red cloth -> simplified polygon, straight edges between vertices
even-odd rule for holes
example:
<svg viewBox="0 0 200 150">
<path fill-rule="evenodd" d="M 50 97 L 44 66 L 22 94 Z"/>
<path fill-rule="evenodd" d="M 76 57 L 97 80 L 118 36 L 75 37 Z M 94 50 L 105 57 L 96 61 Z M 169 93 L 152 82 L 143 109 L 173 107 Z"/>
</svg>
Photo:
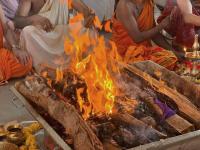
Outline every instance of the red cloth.
<svg viewBox="0 0 200 150">
<path fill-rule="evenodd" d="M 175 37 L 175 42 L 179 45 L 184 46 L 190 48 L 191 48 L 194 42 L 194 38 L 196 33 L 195 32 L 200 28 L 195 28 L 193 25 L 184 23 L 183 17 L 179 8 L 178 7 L 172 17 L 172 21 L 170 27 L 167 29 L 166 30 L 171 36 Z M 168 0 L 164 10 L 162 13 L 162 15 L 157 19 L 158 23 L 159 23 L 165 18 L 170 15 L 172 11 L 176 5 L 173 1 L 174 0 Z M 200 9 L 197 7 L 195 8 L 193 8 L 193 12 L 195 15 L 199 15 L 199 13 Z"/>
</svg>

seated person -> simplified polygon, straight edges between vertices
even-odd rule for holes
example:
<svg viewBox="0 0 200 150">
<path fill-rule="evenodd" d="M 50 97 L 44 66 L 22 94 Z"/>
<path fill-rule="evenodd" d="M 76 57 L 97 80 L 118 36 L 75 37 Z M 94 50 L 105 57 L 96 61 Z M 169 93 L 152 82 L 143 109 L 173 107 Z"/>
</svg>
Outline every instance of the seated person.
<svg viewBox="0 0 200 150">
<path fill-rule="evenodd" d="M 20 45 L 23 50 L 27 50 L 31 55 L 33 59 L 33 66 L 38 67 L 45 62 L 49 66 L 57 67 L 57 64 L 54 62 L 62 57 L 63 57 L 64 49 L 64 44 L 68 31 L 75 29 L 77 25 L 68 25 L 68 15 L 69 17 L 68 8 L 68 0 L 46 0 L 42 1 L 38 0 L 14 0 L 19 2 L 18 5 L 18 9 L 14 18 L 13 19 L 16 28 L 22 29 L 20 40 Z M 72 0 L 72 7 L 80 12 L 84 15 L 85 21 L 85 26 L 88 27 L 93 23 L 94 16 L 95 16 L 93 12 L 80 0 Z M 3 0 L 8 1 L 10 0 Z M 12 9 L 15 10 L 17 9 Z"/>
<path fill-rule="evenodd" d="M 169 69 L 173 69 L 174 66 L 177 60 L 176 56 L 170 51 L 165 50 L 162 48 L 169 49 L 167 50 L 172 50 L 172 48 L 169 44 L 160 33 L 161 30 L 166 27 L 170 22 L 169 17 L 164 20 L 157 26 L 155 26 L 154 17 L 154 5 L 152 0 L 120 0 L 116 8 L 116 13 L 113 20 L 113 32 L 112 39 L 116 44 L 119 53 L 122 57 L 125 62 L 128 63 L 147 60 L 151 60 Z M 160 47 L 151 45 L 151 39 L 158 45 L 162 46 L 163 48 Z"/>
<path fill-rule="evenodd" d="M 162 14 L 158 19 L 158 23 L 159 23 L 165 18 L 170 15 L 171 15 L 171 25 L 165 30 L 172 36 L 176 38 L 173 40 L 173 44 L 176 46 L 181 47 L 186 47 L 191 48 L 194 42 L 195 33 L 196 34 L 200 34 L 200 27 L 199 29 L 200 23 L 200 2 L 196 0 L 163 0 L 161 4 L 159 0 L 156 0 L 155 3 L 159 5 L 161 9 L 163 8 Z"/>
<path fill-rule="evenodd" d="M 0 6 L 0 85 L 4 84 L 5 82 L 6 81 L 11 78 L 21 77 L 25 75 L 30 71 L 32 67 L 32 63 L 31 58 L 27 52 L 25 51 L 20 50 L 20 49 L 17 45 L 17 43 L 13 32 L 10 28 L 10 27 L 12 24 L 12 22 L 10 22 L 6 21 L 1 5 Z M 4 36 L 11 49 L 12 50 L 8 50 L 3 47 L 3 38 Z"/>
</svg>

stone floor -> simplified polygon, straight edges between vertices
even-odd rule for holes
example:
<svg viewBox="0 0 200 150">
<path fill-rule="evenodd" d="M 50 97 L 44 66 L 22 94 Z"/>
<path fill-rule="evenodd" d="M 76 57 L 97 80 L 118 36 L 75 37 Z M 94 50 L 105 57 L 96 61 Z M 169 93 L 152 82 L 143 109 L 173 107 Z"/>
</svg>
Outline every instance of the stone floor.
<svg viewBox="0 0 200 150">
<path fill-rule="evenodd" d="M 10 83 L 4 86 L 0 86 L 0 124 L 11 121 L 16 120 L 20 122 L 21 121 L 26 121 L 35 120 L 32 117 L 24 107 L 20 100 L 16 99 L 15 95 L 10 91 L 10 87 L 13 86 L 16 80 L 13 80 L 9 82 Z"/>
</svg>

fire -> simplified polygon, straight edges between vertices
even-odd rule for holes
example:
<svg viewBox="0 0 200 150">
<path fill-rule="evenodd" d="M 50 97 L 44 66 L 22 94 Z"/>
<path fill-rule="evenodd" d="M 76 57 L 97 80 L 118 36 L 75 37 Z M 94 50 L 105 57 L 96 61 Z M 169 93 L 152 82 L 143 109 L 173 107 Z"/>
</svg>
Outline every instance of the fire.
<svg viewBox="0 0 200 150">
<path fill-rule="evenodd" d="M 78 22 L 83 20 L 84 18 L 83 14 L 79 13 L 78 14 L 71 18 L 70 17 L 69 23 L 73 23 Z"/>
<path fill-rule="evenodd" d="M 111 25 L 111 21 L 106 21 L 105 25 L 104 25 L 106 33 L 107 32 L 112 32 Z"/>
<path fill-rule="evenodd" d="M 101 22 L 97 16 L 95 16 L 94 23 L 95 27 L 101 30 L 103 27 L 102 23 Z"/>
<path fill-rule="evenodd" d="M 85 103 L 85 99 L 81 96 L 83 91 L 82 89 L 77 90 L 77 94 L 79 106 L 84 118 L 87 119 L 91 114 L 100 113 L 104 113 L 108 114 L 112 113 L 112 109 L 114 104 L 115 98 L 116 93 L 117 95 L 117 89 L 115 85 L 114 81 L 110 73 L 109 65 L 114 71 L 119 70 L 115 67 L 114 69 L 109 56 L 117 54 L 115 45 L 110 41 L 111 48 L 107 48 L 106 45 L 105 40 L 103 36 L 94 38 L 90 35 L 88 30 L 84 33 L 80 34 L 74 33 L 70 33 L 73 38 L 71 41 L 67 39 L 65 43 L 65 51 L 67 55 L 70 55 L 71 61 L 70 68 L 76 73 L 84 79 L 87 85 L 87 95 L 89 103 Z"/>
<path fill-rule="evenodd" d="M 71 9 L 72 7 L 72 0 L 68 0 L 68 8 Z"/>
<path fill-rule="evenodd" d="M 62 67 L 58 67 L 57 69 L 56 67 L 56 81 L 57 83 L 62 81 L 63 79 L 63 71 Z"/>
</svg>

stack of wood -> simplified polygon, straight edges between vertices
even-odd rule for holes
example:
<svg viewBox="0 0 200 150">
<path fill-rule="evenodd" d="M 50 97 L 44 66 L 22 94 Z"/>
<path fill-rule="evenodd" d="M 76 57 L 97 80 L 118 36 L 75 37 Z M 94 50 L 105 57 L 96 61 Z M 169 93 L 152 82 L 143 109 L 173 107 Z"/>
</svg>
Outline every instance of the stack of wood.
<svg viewBox="0 0 200 150">
<path fill-rule="evenodd" d="M 34 75 L 27 77 L 24 81 L 16 83 L 16 89 L 31 102 L 42 108 L 55 120 L 60 124 L 61 124 L 71 139 L 71 143 L 74 149 L 88 150 L 89 149 L 115 149 L 130 148 L 169 137 L 182 134 L 193 131 L 200 128 L 200 113 L 197 107 L 185 96 L 158 80 L 134 66 L 121 64 L 124 68 L 122 75 L 125 77 L 129 75 L 127 82 L 133 82 L 132 79 L 136 79 L 143 86 L 138 86 L 138 100 L 133 100 L 123 97 L 116 98 L 114 109 L 112 115 L 98 114 L 92 115 L 87 121 L 82 119 L 76 100 L 76 90 L 81 87 L 87 89 L 87 86 L 82 79 L 69 73 L 68 72 L 63 81 L 67 80 L 67 84 L 63 83 L 57 84 L 52 83 L 49 87 L 46 79 L 38 75 Z M 171 108 L 177 111 L 177 113 L 167 118 L 162 122 L 160 122 L 163 116 L 164 112 L 155 102 L 155 97 L 160 99 L 164 103 L 165 103 Z M 143 111 L 138 107 L 141 104 L 148 108 L 149 112 Z M 150 89 L 155 95 L 148 93 L 146 89 Z M 137 111 L 138 109 L 141 115 L 138 115 Z M 69 81 L 69 76 L 72 77 Z M 87 97 L 87 92 L 84 96 Z"/>
</svg>

